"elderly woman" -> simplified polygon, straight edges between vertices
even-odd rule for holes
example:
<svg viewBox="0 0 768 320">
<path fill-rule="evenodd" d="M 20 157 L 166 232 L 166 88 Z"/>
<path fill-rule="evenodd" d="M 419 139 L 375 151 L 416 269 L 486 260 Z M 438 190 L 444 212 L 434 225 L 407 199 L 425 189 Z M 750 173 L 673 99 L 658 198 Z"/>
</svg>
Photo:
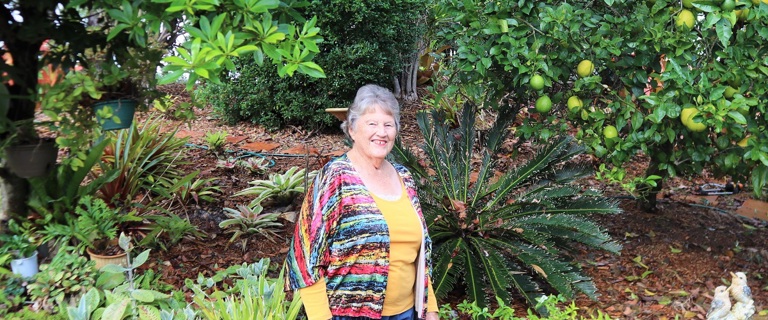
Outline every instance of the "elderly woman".
<svg viewBox="0 0 768 320">
<path fill-rule="evenodd" d="M 405 167 L 385 159 L 393 147 L 399 128 L 399 105 L 392 93 L 386 89 L 375 85 L 366 85 L 359 89 L 342 128 L 352 142 L 352 148 L 345 154 L 326 164 L 309 188 L 296 224 L 294 237 L 286 260 L 290 286 L 300 292 L 309 320 L 386 319 L 390 320 L 437 319 L 437 304 L 429 276 L 431 244 L 417 195 L 414 179 Z"/>
</svg>

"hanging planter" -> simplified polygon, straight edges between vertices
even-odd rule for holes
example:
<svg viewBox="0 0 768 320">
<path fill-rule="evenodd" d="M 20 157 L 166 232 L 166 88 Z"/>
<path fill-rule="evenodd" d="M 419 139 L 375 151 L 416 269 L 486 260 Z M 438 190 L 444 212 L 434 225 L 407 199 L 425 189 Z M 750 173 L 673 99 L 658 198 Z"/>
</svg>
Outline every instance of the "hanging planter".
<svg viewBox="0 0 768 320">
<path fill-rule="evenodd" d="M 326 111 L 326 112 L 331 114 L 341 121 L 343 122 L 346 120 L 347 116 L 348 108 L 328 108 L 324 110 Z"/>
<path fill-rule="evenodd" d="M 97 120 L 102 126 L 103 130 L 112 130 L 129 128 L 132 123 L 137 103 L 137 101 L 132 99 L 118 99 L 116 100 L 103 101 L 94 104 L 93 107 Z"/>
<path fill-rule="evenodd" d="M 16 259 L 11 260 L 11 268 L 13 273 L 19 275 L 23 278 L 30 278 L 38 273 L 38 254 L 35 250 L 32 255 L 28 257 Z"/>
<path fill-rule="evenodd" d="M 49 170 L 55 166 L 58 150 L 54 140 L 50 139 L 44 139 L 32 144 L 21 144 L 8 146 L 5 150 L 7 165 L 17 176 L 24 178 L 29 178 L 42 176 L 46 174 Z"/>
</svg>

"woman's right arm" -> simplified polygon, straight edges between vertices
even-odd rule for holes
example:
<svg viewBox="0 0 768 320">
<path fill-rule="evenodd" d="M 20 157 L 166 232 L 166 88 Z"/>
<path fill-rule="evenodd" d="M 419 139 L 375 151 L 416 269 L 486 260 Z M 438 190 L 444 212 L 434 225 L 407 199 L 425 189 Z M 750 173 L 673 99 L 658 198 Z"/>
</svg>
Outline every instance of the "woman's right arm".
<svg viewBox="0 0 768 320">
<path fill-rule="evenodd" d="M 324 275 L 329 255 L 328 251 L 331 229 L 339 208 L 340 191 L 338 177 L 324 168 L 317 176 L 308 189 L 306 196 L 295 223 L 295 230 L 286 260 L 288 279 L 289 284 L 292 289 L 299 289 L 307 313 L 310 319 L 331 319 Z"/>
<path fill-rule="evenodd" d="M 326 283 L 324 278 L 322 278 L 318 281 L 310 286 L 299 289 L 300 294 L 308 320 L 325 320 L 333 318 L 330 309 L 329 302 L 326 290 Z"/>
</svg>

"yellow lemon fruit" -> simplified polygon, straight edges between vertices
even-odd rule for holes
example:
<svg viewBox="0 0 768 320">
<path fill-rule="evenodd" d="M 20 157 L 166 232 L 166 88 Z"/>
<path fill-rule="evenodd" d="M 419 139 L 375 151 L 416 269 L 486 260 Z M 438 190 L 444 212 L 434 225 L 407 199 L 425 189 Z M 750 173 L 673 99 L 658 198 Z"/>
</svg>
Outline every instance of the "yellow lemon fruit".
<svg viewBox="0 0 768 320">
<path fill-rule="evenodd" d="M 684 9 L 677 15 L 676 22 L 675 21 L 676 26 L 680 27 L 684 26 L 689 29 L 693 28 L 695 23 L 695 19 L 694 15 L 691 11 Z"/>
<path fill-rule="evenodd" d="M 615 138 L 618 136 L 618 132 L 615 126 L 611 125 L 604 127 L 603 131 L 603 135 L 606 139 L 610 139 Z"/>
<path fill-rule="evenodd" d="M 583 60 L 578 64 L 577 69 L 577 74 L 581 77 L 586 77 L 590 75 L 594 72 L 594 64 L 589 60 Z"/>
</svg>

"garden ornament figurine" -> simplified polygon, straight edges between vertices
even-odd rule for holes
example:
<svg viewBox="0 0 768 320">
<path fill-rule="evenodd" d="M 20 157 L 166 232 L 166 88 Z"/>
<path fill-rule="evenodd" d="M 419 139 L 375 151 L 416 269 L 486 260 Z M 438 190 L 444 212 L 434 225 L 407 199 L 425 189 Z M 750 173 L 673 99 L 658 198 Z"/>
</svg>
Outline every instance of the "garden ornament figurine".
<svg viewBox="0 0 768 320">
<path fill-rule="evenodd" d="M 733 319 L 730 313 L 731 306 L 731 302 L 729 296 L 729 289 L 725 286 L 720 286 L 715 289 L 713 300 L 711 304 L 710 308 L 707 314 L 707 320 L 731 320 Z"/>
<path fill-rule="evenodd" d="M 752 298 L 751 291 L 747 284 L 746 274 L 742 272 L 731 273 L 732 277 L 732 282 L 729 287 L 721 286 L 716 288 L 710 309 L 707 314 L 707 320 L 746 320 L 751 319 L 755 312 L 754 302 Z M 730 298 L 734 299 L 735 303 L 732 304 Z"/>
<path fill-rule="evenodd" d="M 750 319 L 755 312 L 754 302 L 752 298 L 751 289 L 748 287 L 747 282 L 746 274 L 742 272 L 737 272 L 735 273 L 731 272 L 732 278 L 732 282 L 729 288 L 730 295 L 733 297 L 735 302 L 731 311 L 731 313 L 735 320 Z"/>
</svg>

